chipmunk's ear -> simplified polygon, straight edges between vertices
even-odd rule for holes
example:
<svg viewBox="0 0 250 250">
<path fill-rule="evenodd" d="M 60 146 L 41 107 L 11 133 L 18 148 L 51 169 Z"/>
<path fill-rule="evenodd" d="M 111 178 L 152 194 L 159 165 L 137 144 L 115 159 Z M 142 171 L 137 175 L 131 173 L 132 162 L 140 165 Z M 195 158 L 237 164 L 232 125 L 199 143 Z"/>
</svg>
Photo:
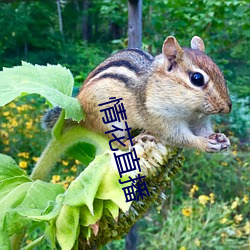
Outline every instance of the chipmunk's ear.
<svg viewBox="0 0 250 250">
<path fill-rule="evenodd" d="M 191 48 L 194 49 L 199 50 L 203 52 L 205 51 L 205 46 L 203 41 L 200 37 L 196 36 L 194 36 L 191 41 Z"/>
<path fill-rule="evenodd" d="M 173 61 L 177 61 L 181 60 L 184 52 L 183 51 L 176 39 L 175 37 L 171 36 L 169 36 L 164 42 L 162 49 L 162 52 L 165 57 L 171 62 Z"/>
</svg>

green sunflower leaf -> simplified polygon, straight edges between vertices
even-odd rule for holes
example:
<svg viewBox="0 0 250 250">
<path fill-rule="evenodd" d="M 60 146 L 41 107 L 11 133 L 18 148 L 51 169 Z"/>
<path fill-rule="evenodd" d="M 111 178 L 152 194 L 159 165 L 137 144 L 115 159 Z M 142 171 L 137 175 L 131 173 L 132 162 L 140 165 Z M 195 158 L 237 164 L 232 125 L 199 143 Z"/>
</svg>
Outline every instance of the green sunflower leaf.
<svg viewBox="0 0 250 250">
<path fill-rule="evenodd" d="M 66 114 L 64 118 L 71 118 L 74 120 L 78 121 L 78 122 L 84 118 L 84 114 L 81 106 L 77 99 L 72 97 L 74 81 L 73 77 L 70 71 L 64 67 L 60 65 L 50 65 L 44 66 L 34 65 L 24 62 L 23 61 L 21 66 L 17 66 L 13 68 L 4 68 L 2 72 L 0 72 L 0 107 L 10 102 L 16 98 L 23 95 L 32 94 L 36 93 L 46 98 L 49 103 L 54 106 L 58 106 L 64 109 Z"/>
</svg>

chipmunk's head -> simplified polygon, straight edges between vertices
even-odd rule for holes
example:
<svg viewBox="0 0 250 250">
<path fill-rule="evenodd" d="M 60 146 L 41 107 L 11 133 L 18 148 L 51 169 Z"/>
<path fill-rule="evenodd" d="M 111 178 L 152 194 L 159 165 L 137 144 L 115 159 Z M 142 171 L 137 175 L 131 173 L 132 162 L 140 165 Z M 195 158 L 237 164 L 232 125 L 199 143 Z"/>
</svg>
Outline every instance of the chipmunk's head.
<svg viewBox="0 0 250 250">
<path fill-rule="evenodd" d="M 165 40 L 162 49 L 161 61 L 163 66 L 162 75 L 165 71 L 166 77 L 176 79 L 171 82 L 179 85 L 182 94 L 193 103 L 197 111 L 206 114 L 219 113 L 223 113 L 225 114 L 230 112 L 232 106 L 227 87 L 224 77 L 217 65 L 204 53 L 205 47 L 201 38 L 197 36 L 194 36 L 191 41 L 191 48 L 181 48 L 175 37 L 171 36 Z M 171 87 L 175 88 L 172 83 Z"/>
</svg>

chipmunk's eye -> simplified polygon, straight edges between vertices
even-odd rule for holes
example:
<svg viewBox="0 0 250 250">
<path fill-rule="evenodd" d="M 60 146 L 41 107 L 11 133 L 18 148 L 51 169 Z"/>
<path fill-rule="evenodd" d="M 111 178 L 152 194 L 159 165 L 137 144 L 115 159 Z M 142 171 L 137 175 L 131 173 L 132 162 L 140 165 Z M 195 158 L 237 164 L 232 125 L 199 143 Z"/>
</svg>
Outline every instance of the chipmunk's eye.
<svg viewBox="0 0 250 250">
<path fill-rule="evenodd" d="M 191 73 L 190 75 L 190 79 L 192 83 L 196 86 L 200 87 L 204 85 L 204 78 L 202 74 L 198 72 L 194 72 L 196 73 Z"/>
</svg>

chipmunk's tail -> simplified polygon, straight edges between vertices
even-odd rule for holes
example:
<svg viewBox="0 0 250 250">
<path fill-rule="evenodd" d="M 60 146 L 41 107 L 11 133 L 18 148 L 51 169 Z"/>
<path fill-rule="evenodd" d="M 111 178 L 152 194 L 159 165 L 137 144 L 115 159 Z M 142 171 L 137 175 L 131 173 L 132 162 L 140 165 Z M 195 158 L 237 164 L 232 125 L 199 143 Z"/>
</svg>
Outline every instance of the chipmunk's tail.
<svg viewBox="0 0 250 250">
<path fill-rule="evenodd" d="M 61 109 L 62 110 L 60 107 L 56 106 L 56 107 L 49 109 L 46 111 L 45 111 L 44 115 L 41 120 L 42 128 L 46 130 L 51 130 L 54 126 L 58 119 L 61 113 Z"/>
</svg>

